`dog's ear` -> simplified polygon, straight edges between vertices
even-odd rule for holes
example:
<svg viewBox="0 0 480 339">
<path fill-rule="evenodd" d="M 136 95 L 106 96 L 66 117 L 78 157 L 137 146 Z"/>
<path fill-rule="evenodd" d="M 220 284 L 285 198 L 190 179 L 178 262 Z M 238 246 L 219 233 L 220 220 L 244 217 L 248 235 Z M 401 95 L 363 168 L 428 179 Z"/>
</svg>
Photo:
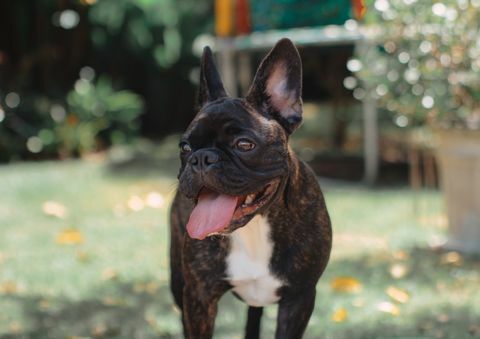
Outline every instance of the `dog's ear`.
<svg viewBox="0 0 480 339">
<path fill-rule="evenodd" d="M 227 94 L 224 88 L 223 84 L 216 66 L 214 60 L 211 49 L 207 46 L 206 46 L 203 51 L 201 62 L 200 79 L 200 85 L 198 94 L 197 99 L 197 104 L 200 109 L 205 103 L 227 96 Z"/>
<path fill-rule="evenodd" d="M 260 65 L 255 76 L 253 83 L 247 94 L 246 99 L 265 115 L 269 116 L 277 120 L 285 129 L 288 133 L 292 133 L 300 124 L 302 120 L 302 101 L 301 97 L 302 87 L 302 69 L 300 56 L 294 44 L 288 39 L 284 38 L 278 42 L 270 52 L 263 60 Z"/>
</svg>

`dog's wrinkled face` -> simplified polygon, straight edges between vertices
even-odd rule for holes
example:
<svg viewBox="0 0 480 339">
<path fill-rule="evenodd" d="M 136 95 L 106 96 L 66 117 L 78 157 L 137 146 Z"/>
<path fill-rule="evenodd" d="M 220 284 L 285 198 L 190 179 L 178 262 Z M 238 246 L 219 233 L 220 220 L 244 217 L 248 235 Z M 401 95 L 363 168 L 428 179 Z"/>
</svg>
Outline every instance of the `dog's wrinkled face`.
<svg viewBox="0 0 480 339">
<path fill-rule="evenodd" d="M 261 64 L 251 88 L 245 99 L 227 97 L 210 51 L 207 47 L 202 58 L 201 83 L 199 95 L 200 110 L 182 137 L 180 144 L 182 164 L 179 175 L 179 191 L 196 203 L 187 226 L 188 234 L 193 238 L 202 239 L 209 235 L 220 233 L 229 233 L 245 224 L 257 213 L 268 207 L 275 197 L 288 175 L 289 161 L 288 136 L 301 121 L 301 66 L 298 52 L 289 40 L 284 39 L 279 42 Z"/>
</svg>

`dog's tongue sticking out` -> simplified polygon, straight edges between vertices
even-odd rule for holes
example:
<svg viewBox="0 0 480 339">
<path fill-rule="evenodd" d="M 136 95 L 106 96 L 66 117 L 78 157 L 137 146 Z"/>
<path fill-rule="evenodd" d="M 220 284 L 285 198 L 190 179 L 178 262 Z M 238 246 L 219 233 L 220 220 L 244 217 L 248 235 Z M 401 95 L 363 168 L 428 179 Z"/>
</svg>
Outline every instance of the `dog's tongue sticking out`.
<svg viewBox="0 0 480 339">
<path fill-rule="evenodd" d="M 205 190 L 200 193 L 198 198 L 198 202 L 191 214 L 187 226 L 187 231 L 190 237 L 202 240 L 211 233 L 217 232 L 225 228 L 230 222 L 236 208 L 238 198 L 236 197 Z"/>
</svg>

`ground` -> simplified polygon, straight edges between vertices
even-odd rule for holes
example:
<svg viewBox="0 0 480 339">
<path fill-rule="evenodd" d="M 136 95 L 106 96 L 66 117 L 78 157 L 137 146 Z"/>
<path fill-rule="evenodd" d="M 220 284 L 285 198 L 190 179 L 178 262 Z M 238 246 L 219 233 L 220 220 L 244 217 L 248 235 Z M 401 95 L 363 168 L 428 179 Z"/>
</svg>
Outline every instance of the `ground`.
<svg viewBox="0 0 480 339">
<path fill-rule="evenodd" d="M 153 338 L 182 338 L 179 315 L 172 303 L 168 285 L 168 208 L 176 187 L 175 171 L 176 161 L 169 158 L 159 159 L 159 165 L 147 171 L 136 165 L 148 163 L 146 156 L 129 163 L 117 160 L 128 158 L 121 150 L 111 156 L 117 161 L 95 157 L 82 160 L 57 162 L 22 163 L 0 166 L 0 338 L 78 338 L 82 337 Z M 446 225 L 441 194 L 435 190 L 414 192 L 405 187 L 389 187 L 370 189 L 361 185 L 348 184 L 320 179 L 334 226 L 334 243 L 331 261 L 318 286 L 316 307 L 305 338 L 336 338 L 440 337 L 449 338 L 480 337 L 480 260 L 453 253 L 431 249 L 445 238 Z M 241 338 L 246 306 L 227 295 L 220 303 L 215 338 Z M 263 338 L 271 338 L 274 332 L 276 307 L 268 307 L 263 320 Z M 150 153 L 146 145 L 143 153 Z"/>
</svg>

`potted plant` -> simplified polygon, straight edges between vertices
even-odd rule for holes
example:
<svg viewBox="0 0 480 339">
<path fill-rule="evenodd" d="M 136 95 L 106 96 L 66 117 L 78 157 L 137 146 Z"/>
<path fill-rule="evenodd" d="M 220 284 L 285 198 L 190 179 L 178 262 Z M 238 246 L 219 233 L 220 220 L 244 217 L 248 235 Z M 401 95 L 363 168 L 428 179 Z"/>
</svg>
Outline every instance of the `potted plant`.
<svg viewBox="0 0 480 339">
<path fill-rule="evenodd" d="M 446 0 L 441 2 L 432 0 L 372 0 L 368 21 L 373 25 L 374 43 L 358 50 L 355 61 L 358 81 L 357 94 L 373 96 L 381 107 L 394 113 L 400 126 L 427 126 L 432 129 L 436 141 L 435 146 L 442 187 L 445 195 L 449 225 L 449 237 L 447 247 L 470 253 L 480 253 L 480 25 L 480 0 Z"/>
</svg>

